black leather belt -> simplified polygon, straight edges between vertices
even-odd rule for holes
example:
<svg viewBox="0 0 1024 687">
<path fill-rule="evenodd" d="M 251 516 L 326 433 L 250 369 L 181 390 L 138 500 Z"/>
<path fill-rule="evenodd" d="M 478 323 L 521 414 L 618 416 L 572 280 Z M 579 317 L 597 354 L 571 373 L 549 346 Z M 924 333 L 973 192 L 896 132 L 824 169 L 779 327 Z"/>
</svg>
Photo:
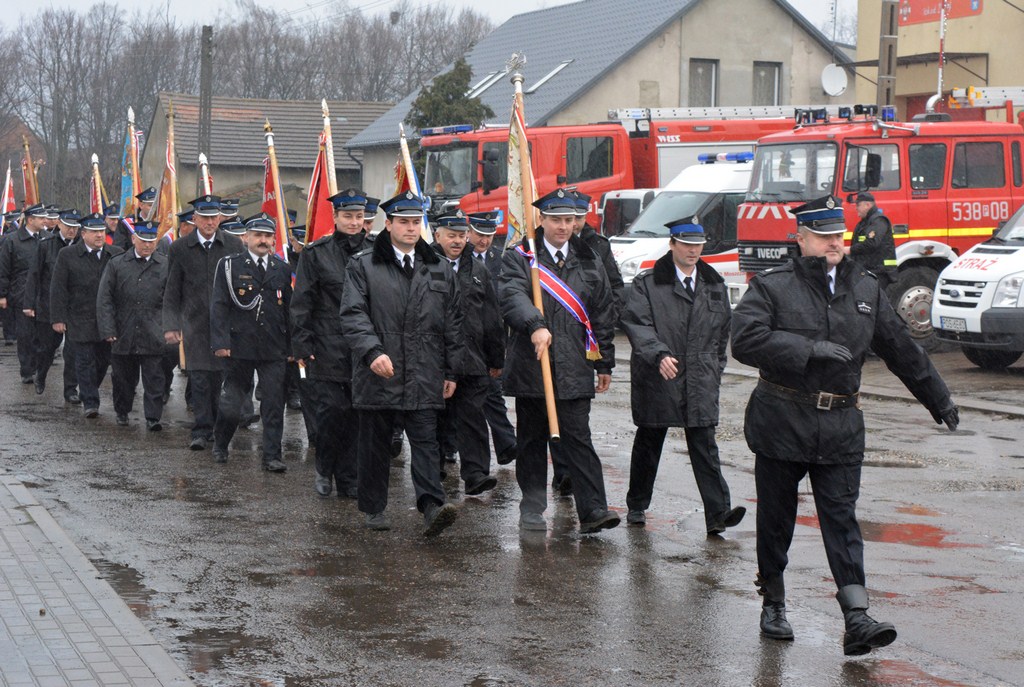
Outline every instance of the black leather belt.
<svg viewBox="0 0 1024 687">
<path fill-rule="evenodd" d="M 809 392 L 792 389 L 769 382 L 759 377 L 758 388 L 770 395 L 787 400 L 813 406 L 819 410 L 833 410 L 859 406 L 859 392 L 851 395 L 841 395 L 823 391 L 815 392 Z"/>
</svg>

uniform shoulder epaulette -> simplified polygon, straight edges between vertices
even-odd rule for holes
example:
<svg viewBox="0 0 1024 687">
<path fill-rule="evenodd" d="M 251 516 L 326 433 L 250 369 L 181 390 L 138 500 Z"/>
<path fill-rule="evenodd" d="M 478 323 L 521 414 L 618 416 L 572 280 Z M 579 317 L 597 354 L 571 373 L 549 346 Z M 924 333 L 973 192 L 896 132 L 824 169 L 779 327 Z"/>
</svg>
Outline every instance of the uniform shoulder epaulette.
<svg viewBox="0 0 1024 687">
<path fill-rule="evenodd" d="M 283 265 L 289 266 L 288 262 L 277 255 L 271 252 L 270 256 L 272 260 Z"/>
<path fill-rule="evenodd" d="M 359 258 L 365 255 L 372 254 L 372 248 L 366 248 L 352 255 L 351 259 Z"/>
<path fill-rule="evenodd" d="M 328 242 L 333 238 L 333 234 L 329 234 L 319 238 L 308 244 L 304 248 L 304 250 L 307 249 L 322 245 Z"/>
</svg>

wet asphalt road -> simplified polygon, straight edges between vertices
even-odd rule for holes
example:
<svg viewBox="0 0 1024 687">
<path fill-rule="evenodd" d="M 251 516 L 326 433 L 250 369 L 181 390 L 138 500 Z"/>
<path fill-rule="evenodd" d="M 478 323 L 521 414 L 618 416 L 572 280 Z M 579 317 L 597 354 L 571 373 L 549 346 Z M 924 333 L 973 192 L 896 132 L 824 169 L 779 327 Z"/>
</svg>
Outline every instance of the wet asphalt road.
<svg viewBox="0 0 1024 687">
<path fill-rule="evenodd" d="M 34 492 L 186 671 L 201 685 L 823 685 L 1024 685 L 1024 526 L 1020 525 L 1024 479 L 1024 432 L 1019 418 L 965 411 L 957 434 L 937 428 L 925 410 L 906 401 L 870 399 L 864 404 L 870 434 L 859 512 L 864 533 L 873 616 L 894 622 L 900 634 L 895 645 L 850 661 L 841 654 L 842 623 L 809 495 L 803 499 L 787 577 L 789 614 L 797 641 L 783 644 L 758 637 L 759 598 L 755 592 L 753 460 L 742 438 L 742 414 L 753 380 L 731 375 L 723 386 L 719 444 L 734 503 L 748 506 L 747 519 L 723 538 L 708 539 L 680 433 L 670 433 L 646 530 L 622 527 L 597 536 L 579 537 L 570 499 L 551 500 L 548 533 L 519 534 L 515 471 L 498 467 L 499 487 L 484 498 L 464 498 L 451 477 L 447 487 L 460 512 L 456 524 L 435 541 L 421 538 L 407 467 L 392 469 L 389 533 L 365 532 L 353 501 L 320 498 L 312 491 L 313 453 L 306 448 L 300 413 L 287 412 L 284 476 L 259 471 L 258 429 L 238 432 L 228 466 L 214 465 L 210 453 L 185 451 L 189 418 L 183 407 L 184 378 L 177 378 L 163 433 L 147 434 L 137 411 L 129 428 L 116 428 L 106 388 L 100 420 L 86 421 L 51 388 L 41 397 L 18 379 L 12 347 L 0 349 L 0 464 L 34 486 Z M 592 425 L 612 507 L 624 508 L 631 440 L 627 371 L 620 366 L 611 391 L 593 404 Z M 1024 365 L 1000 374 L 976 371 L 955 352 L 936 357 L 958 399 L 993 397 L 1008 405 L 1024 406 Z M 864 383 L 899 385 L 876 361 L 869 364 Z M 50 373 L 59 388 L 59 366 Z"/>
</svg>

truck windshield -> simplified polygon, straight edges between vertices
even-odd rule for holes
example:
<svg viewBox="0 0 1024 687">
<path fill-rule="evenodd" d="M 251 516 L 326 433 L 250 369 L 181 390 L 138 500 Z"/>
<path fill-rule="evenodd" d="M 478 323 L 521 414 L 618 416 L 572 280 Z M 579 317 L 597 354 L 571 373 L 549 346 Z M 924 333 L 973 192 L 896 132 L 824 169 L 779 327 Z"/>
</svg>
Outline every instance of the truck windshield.
<svg viewBox="0 0 1024 687">
<path fill-rule="evenodd" d="M 636 219 L 624 236 L 637 238 L 650 237 L 666 237 L 670 234 L 665 224 L 697 213 L 712 194 L 708 193 L 684 192 L 675 192 L 667 191 L 656 196 L 650 204 Z"/>
<path fill-rule="evenodd" d="M 759 145 L 756 150 L 750 189 L 747 195 L 747 201 L 762 202 L 809 201 L 826 194 L 834 192 L 837 157 L 837 147 L 833 142 L 770 145 Z"/>
<path fill-rule="evenodd" d="M 433 197 L 460 197 L 470 193 L 472 183 L 476 178 L 476 145 L 452 145 L 438 148 L 424 148 L 426 155 L 424 192 Z"/>
</svg>

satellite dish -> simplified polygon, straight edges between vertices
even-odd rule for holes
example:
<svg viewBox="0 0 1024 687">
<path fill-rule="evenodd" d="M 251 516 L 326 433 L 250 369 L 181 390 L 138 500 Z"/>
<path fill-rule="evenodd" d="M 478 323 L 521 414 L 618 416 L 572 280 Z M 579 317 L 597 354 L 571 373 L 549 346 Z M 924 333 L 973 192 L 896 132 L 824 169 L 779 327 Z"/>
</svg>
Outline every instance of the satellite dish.
<svg viewBox="0 0 1024 687">
<path fill-rule="evenodd" d="M 848 84 L 847 72 L 836 64 L 832 63 L 825 66 L 821 75 L 821 82 L 824 92 L 829 96 L 833 97 L 841 95 L 845 92 Z"/>
</svg>

